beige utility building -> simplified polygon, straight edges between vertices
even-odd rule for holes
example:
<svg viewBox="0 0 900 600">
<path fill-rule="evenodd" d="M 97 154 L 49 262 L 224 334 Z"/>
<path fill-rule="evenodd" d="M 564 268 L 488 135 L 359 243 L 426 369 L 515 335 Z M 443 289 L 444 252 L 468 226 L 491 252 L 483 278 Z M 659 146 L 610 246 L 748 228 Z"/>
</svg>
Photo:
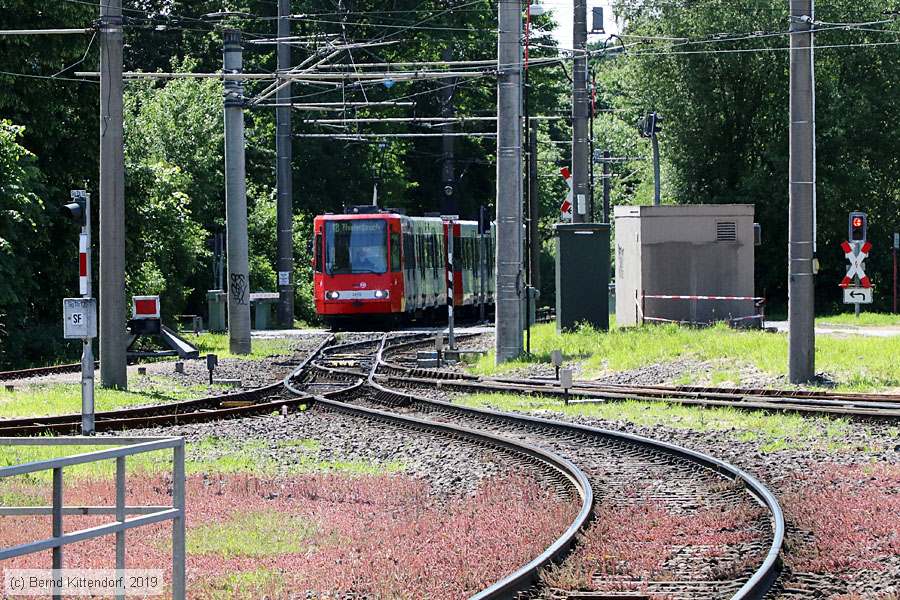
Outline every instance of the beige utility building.
<svg viewBox="0 0 900 600">
<path fill-rule="evenodd" d="M 754 296 L 754 206 L 747 204 L 718 204 L 710 205 L 615 206 L 616 319 L 619 326 L 638 325 L 642 320 L 659 321 L 663 320 L 706 323 L 719 320 L 738 319 L 758 313 L 753 300 L 673 299 L 648 298 L 645 296 Z M 739 321 L 751 325 L 753 321 Z"/>
</svg>

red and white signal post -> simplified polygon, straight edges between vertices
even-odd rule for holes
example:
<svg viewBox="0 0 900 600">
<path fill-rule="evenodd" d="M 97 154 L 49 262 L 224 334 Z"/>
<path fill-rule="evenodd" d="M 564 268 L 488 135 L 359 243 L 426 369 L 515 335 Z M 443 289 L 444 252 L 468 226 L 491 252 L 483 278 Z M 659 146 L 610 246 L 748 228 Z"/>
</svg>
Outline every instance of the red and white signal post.
<svg viewBox="0 0 900 600">
<path fill-rule="evenodd" d="M 855 304 L 855 314 L 859 316 L 861 304 L 871 304 L 873 300 L 873 291 L 871 282 L 864 269 L 864 262 L 872 248 L 871 242 L 867 241 L 867 217 L 865 213 L 857 212 L 851 212 L 849 219 L 848 235 L 849 241 L 842 242 L 841 247 L 850 264 L 846 274 L 839 286 L 844 288 L 844 304 Z"/>
<path fill-rule="evenodd" d="M 94 434 L 94 361 L 92 347 L 92 339 L 97 337 L 97 310 L 96 301 L 92 296 L 91 271 L 91 238 L 90 195 L 84 190 L 71 190 L 71 197 L 73 201 L 64 207 L 71 219 L 81 224 L 81 231 L 79 239 L 79 286 L 80 298 L 65 298 L 63 302 L 64 314 L 64 339 L 81 339 L 83 347 L 82 356 L 82 435 L 90 435 Z"/>
<path fill-rule="evenodd" d="M 568 190 L 566 198 L 560 207 L 561 217 L 561 221 L 572 221 L 573 217 L 573 211 L 574 207 L 573 202 L 573 184 L 571 170 L 567 167 L 560 168 L 560 173 L 568 187 Z"/>
</svg>

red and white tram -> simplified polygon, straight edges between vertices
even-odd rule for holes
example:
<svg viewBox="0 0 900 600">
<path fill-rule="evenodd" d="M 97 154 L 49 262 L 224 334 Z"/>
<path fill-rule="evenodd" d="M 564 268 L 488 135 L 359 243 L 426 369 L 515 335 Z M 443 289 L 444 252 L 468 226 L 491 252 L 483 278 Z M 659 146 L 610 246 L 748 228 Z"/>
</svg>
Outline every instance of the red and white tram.
<svg viewBox="0 0 900 600">
<path fill-rule="evenodd" d="M 447 300 L 447 247 L 448 223 L 437 217 L 412 217 L 371 207 L 357 207 L 347 214 L 327 214 L 315 217 L 313 248 L 315 299 L 317 313 L 327 322 L 333 325 L 345 319 L 372 315 L 422 317 L 443 315 Z M 494 228 L 482 235 L 475 221 L 454 221 L 454 306 L 463 312 L 477 308 L 481 303 L 492 305 L 494 301 Z"/>
</svg>

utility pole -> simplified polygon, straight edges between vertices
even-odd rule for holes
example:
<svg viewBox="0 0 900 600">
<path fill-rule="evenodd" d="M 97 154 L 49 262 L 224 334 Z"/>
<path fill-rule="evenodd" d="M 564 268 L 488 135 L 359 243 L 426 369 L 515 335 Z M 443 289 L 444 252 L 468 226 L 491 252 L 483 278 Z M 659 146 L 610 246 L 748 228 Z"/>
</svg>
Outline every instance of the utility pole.
<svg viewBox="0 0 900 600">
<path fill-rule="evenodd" d="M 225 83 L 224 108 L 225 143 L 225 172 L 228 291 L 228 323 L 230 351 L 235 354 L 249 354 L 251 349 L 248 256 L 248 232 L 245 171 L 245 153 L 243 109 L 244 103 L 242 81 L 237 79 L 227 79 Z M 242 72 L 242 56 L 241 33 L 235 30 L 225 30 L 224 35 L 224 70 L 225 74 Z"/>
<path fill-rule="evenodd" d="M 127 367 L 125 285 L 124 155 L 123 136 L 123 25 L 121 0 L 100 0 L 100 263 L 100 338 L 101 384 L 105 387 L 127 389 Z"/>
<path fill-rule="evenodd" d="M 294 307 L 293 264 L 293 205 L 292 182 L 292 129 L 290 104 L 292 92 L 291 80 L 285 80 L 276 93 L 276 137 L 277 226 L 277 264 L 279 301 L 277 307 L 277 319 L 281 327 L 293 329 Z M 278 18 L 277 69 L 280 74 L 291 68 L 291 45 L 281 41 L 290 36 L 290 0 L 278 0 Z"/>
<path fill-rule="evenodd" d="M 610 173 L 610 162 L 611 154 L 609 150 L 604 150 L 603 154 L 602 171 L 603 214 L 603 223 L 610 223 L 610 192 L 611 188 Z"/>
<path fill-rule="evenodd" d="M 589 176 L 590 168 L 589 129 L 588 125 L 590 100 L 587 87 L 588 73 L 587 44 L 587 0 L 574 0 L 573 35 L 573 48 L 575 52 L 573 66 L 573 83 L 572 92 L 573 102 L 572 113 L 573 123 L 572 158 L 573 196 L 574 202 L 573 223 L 583 223 L 587 221 L 588 201 L 590 190 Z"/>
<path fill-rule="evenodd" d="M 521 295 L 523 281 L 522 146 L 521 118 L 522 112 L 522 19 L 521 0 L 498 0 L 498 70 L 497 147 L 496 290 L 496 360 L 498 364 L 511 360 L 521 355 L 523 348 Z"/>
<path fill-rule="evenodd" d="M 812 53 L 813 37 L 810 31 L 813 19 L 813 0 L 790 0 L 790 96 L 789 255 L 789 349 L 788 370 L 791 383 L 805 383 L 814 377 L 815 344 L 814 317 L 813 218 L 814 170 L 813 149 L 815 132 L 813 121 L 813 76 Z"/>
<path fill-rule="evenodd" d="M 528 216 L 530 282 L 530 286 L 539 290 L 541 285 L 540 268 L 540 258 L 541 242 L 539 228 L 540 217 L 537 150 L 537 128 L 533 124 L 530 130 L 529 149 L 529 194 L 528 201 L 529 205 Z"/>
<path fill-rule="evenodd" d="M 454 115 L 453 98 L 455 87 L 455 80 L 445 81 L 441 80 L 442 89 L 441 98 L 441 116 L 449 119 L 442 128 L 445 134 L 442 139 L 442 169 L 443 199 L 440 213 L 447 215 L 458 215 L 459 211 L 455 187 L 454 158 L 454 145 L 455 141 L 454 130 L 454 125 L 451 120 Z M 452 52 L 449 46 L 442 51 L 442 60 L 447 61 L 452 60 Z"/>
</svg>

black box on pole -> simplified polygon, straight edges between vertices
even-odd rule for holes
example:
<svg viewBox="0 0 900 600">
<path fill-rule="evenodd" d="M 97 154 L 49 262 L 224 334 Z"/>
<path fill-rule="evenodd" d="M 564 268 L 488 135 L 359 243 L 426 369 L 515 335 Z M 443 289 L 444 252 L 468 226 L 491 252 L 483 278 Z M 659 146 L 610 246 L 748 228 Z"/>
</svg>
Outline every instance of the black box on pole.
<svg viewBox="0 0 900 600">
<path fill-rule="evenodd" d="M 556 224 L 556 318 L 558 331 L 574 330 L 579 324 L 586 323 L 600 330 L 609 330 L 609 307 L 608 286 L 610 270 L 610 224 L 588 223 Z"/>
</svg>

